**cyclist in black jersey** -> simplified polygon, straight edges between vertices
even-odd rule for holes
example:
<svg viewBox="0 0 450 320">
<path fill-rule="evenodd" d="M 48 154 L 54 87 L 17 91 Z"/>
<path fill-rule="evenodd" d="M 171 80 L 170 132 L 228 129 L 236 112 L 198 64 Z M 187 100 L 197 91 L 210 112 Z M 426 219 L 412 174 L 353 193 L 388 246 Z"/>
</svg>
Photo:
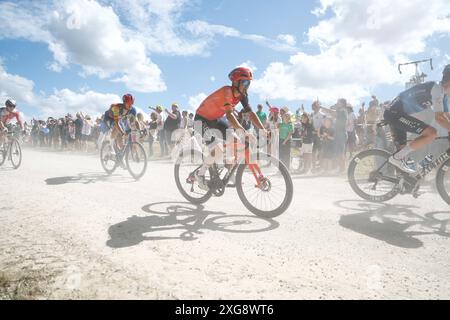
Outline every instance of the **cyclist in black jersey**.
<svg viewBox="0 0 450 320">
<path fill-rule="evenodd" d="M 391 103 L 384 113 L 384 120 L 390 126 L 394 141 L 398 146 L 400 150 L 389 158 L 389 162 L 404 171 L 410 173 L 416 172 L 406 164 L 405 160 L 410 153 L 420 149 L 431 143 L 437 136 L 437 130 L 433 127 L 416 118 L 414 115 L 426 109 L 431 108 L 435 113 L 436 122 L 450 133 L 450 122 L 448 100 L 448 96 L 450 92 L 450 64 L 443 69 L 443 77 L 441 83 L 433 82 L 428 82 L 417 85 L 399 94 Z M 407 143 L 407 132 L 418 134 L 419 136 L 411 142 Z"/>
</svg>

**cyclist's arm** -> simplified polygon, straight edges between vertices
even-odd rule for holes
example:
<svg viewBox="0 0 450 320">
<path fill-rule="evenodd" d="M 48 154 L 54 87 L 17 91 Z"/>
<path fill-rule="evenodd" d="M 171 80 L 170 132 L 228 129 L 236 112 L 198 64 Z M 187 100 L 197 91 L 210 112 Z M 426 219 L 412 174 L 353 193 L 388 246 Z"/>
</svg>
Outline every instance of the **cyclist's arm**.
<svg viewBox="0 0 450 320">
<path fill-rule="evenodd" d="M 235 115 L 234 115 L 232 110 L 227 110 L 226 113 L 226 117 L 229 122 L 234 129 L 239 130 L 239 129 L 245 131 L 245 130 L 241 124 L 240 124 Z"/>
</svg>

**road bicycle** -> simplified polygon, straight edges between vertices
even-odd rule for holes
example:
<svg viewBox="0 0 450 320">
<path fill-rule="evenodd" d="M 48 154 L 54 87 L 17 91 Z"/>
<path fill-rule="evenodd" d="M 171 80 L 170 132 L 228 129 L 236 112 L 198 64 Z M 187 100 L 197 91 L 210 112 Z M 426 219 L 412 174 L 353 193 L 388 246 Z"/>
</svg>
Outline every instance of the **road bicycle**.
<svg viewBox="0 0 450 320">
<path fill-rule="evenodd" d="M 234 148 L 232 159 L 224 164 L 214 163 L 208 170 L 205 176 L 206 183 L 209 189 L 207 191 L 200 189 L 196 180 L 196 173 L 201 167 L 208 151 L 204 152 L 194 148 L 187 150 L 181 150 L 175 162 L 174 173 L 176 184 L 178 189 L 185 199 L 192 203 L 197 204 L 205 203 L 213 196 L 220 197 L 224 195 L 227 187 L 236 188 L 240 200 L 248 210 L 257 216 L 265 218 L 273 218 L 282 214 L 289 208 L 293 197 L 293 185 L 291 177 L 285 165 L 275 157 L 258 151 L 251 153 L 248 141 L 244 144 L 236 142 L 229 145 L 225 144 L 224 154 L 227 154 L 227 149 Z M 235 184 L 229 184 L 234 174 L 235 176 Z"/>
<path fill-rule="evenodd" d="M 382 149 L 371 149 L 360 152 L 351 160 L 348 170 L 348 177 L 350 185 L 354 192 L 362 198 L 369 201 L 378 202 L 384 202 L 392 199 L 399 194 L 411 194 L 416 198 L 420 196 L 419 190 L 422 180 L 435 169 L 437 169 L 436 178 L 436 186 L 439 193 L 443 200 L 450 205 L 450 148 L 430 162 L 427 158 L 420 162 L 419 170 L 413 174 L 406 173 L 389 163 L 388 160 L 392 153 Z M 438 137 L 437 140 L 444 139 L 448 139 L 448 137 Z"/>
<path fill-rule="evenodd" d="M 4 135 L 6 136 L 0 142 L 0 167 L 4 164 L 6 160 L 10 161 L 14 169 L 18 169 L 22 162 L 22 152 L 18 138 L 17 132 L 9 131 Z"/>
<path fill-rule="evenodd" d="M 138 142 L 133 140 L 131 134 L 127 134 L 126 142 L 122 149 L 118 148 L 117 139 L 113 142 L 107 141 L 103 142 L 100 154 L 101 163 L 103 168 L 108 175 L 112 175 L 119 166 L 128 170 L 132 177 L 137 180 L 143 177 L 147 168 L 147 155 L 142 145 Z"/>
</svg>

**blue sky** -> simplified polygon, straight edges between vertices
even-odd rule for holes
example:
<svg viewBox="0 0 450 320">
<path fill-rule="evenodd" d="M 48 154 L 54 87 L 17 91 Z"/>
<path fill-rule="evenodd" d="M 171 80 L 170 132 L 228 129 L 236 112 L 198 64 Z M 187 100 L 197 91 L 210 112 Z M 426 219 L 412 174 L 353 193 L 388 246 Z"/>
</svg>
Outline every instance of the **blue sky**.
<svg viewBox="0 0 450 320">
<path fill-rule="evenodd" d="M 406 69 L 402 76 L 396 70 L 397 63 L 413 59 L 434 58 L 435 71 L 423 66 L 430 80 L 437 80 L 444 65 L 450 63 L 450 7 L 447 0 L 410 1 L 370 0 L 273 1 L 203 0 L 132 0 L 128 1 L 108 0 L 66 0 L 62 1 L 0 1 L 0 10 L 3 22 L 0 31 L 0 99 L 11 97 L 17 100 L 26 118 L 64 115 L 81 110 L 97 115 L 126 92 L 136 95 L 136 105 L 146 112 L 148 106 L 159 104 L 167 106 L 176 101 L 185 109 L 194 110 L 205 96 L 222 86 L 228 84 L 227 73 L 239 64 L 254 68 L 255 80 L 250 89 L 250 100 L 252 105 L 260 104 L 266 96 L 274 105 L 289 106 L 293 111 L 303 103 L 308 110 L 312 100 L 318 97 L 325 105 L 332 104 L 340 97 L 345 97 L 357 107 L 374 93 L 382 100 L 390 99 L 400 91 L 414 69 Z"/>
</svg>

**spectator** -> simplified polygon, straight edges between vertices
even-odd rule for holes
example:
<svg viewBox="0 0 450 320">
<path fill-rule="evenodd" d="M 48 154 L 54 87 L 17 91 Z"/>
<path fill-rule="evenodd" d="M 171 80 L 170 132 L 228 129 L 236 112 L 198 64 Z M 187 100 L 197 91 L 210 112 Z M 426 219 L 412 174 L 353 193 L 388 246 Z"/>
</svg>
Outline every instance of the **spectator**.
<svg viewBox="0 0 450 320">
<path fill-rule="evenodd" d="M 320 129 L 320 135 L 322 151 L 321 171 L 325 173 L 329 173 L 332 168 L 333 164 L 334 152 L 334 132 L 332 119 L 328 116 L 323 122 L 323 124 Z"/>
<path fill-rule="evenodd" d="M 76 113 L 76 120 L 74 121 L 75 129 L 75 148 L 76 150 L 80 150 L 81 148 L 81 141 L 82 133 L 83 121 L 81 117 L 80 113 Z"/>
<path fill-rule="evenodd" d="M 284 113 L 282 121 L 278 126 L 279 130 L 279 149 L 280 159 L 284 164 L 290 171 L 291 153 L 291 140 L 294 129 L 293 125 L 291 121 L 291 115 L 288 113 Z"/>
<path fill-rule="evenodd" d="M 357 140 L 356 139 L 356 131 L 355 126 L 357 121 L 356 117 L 354 113 L 353 107 L 351 105 L 347 106 L 347 112 L 348 114 L 346 128 L 348 138 L 347 143 L 347 150 L 350 154 L 350 156 L 352 155 L 355 149 Z"/>
<path fill-rule="evenodd" d="M 156 112 L 152 112 L 150 116 L 149 129 L 149 157 L 152 157 L 154 153 L 153 150 L 153 144 L 156 139 L 157 139 L 158 133 L 158 115 Z"/>
<path fill-rule="evenodd" d="M 307 114 L 303 113 L 301 116 L 302 127 L 301 125 L 300 134 L 302 139 L 302 143 L 301 152 L 303 156 L 304 162 L 304 169 L 303 173 L 306 174 L 310 173 L 312 168 L 312 154 L 313 148 L 314 128 Z"/>
<path fill-rule="evenodd" d="M 164 128 L 164 116 L 162 113 L 163 109 L 162 106 L 158 105 L 159 106 L 156 106 L 155 110 L 157 117 L 157 137 L 159 141 L 160 145 L 160 157 L 164 157 L 169 154 L 167 149 L 168 147 L 166 143 L 166 139 Z"/>
<path fill-rule="evenodd" d="M 267 119 L 267 115 L 263 110 L 263 106 L 260 104 L 258 104 L 257 109 L 256 115 L 257 115 L 264 127 L 266 125 Z"/>
<path fill-rule="evenodd" d="M 89 151 L 88 150 L 88 144 L 92 132 L 92 128 L 94 125 L 92 121 L 90 116 L 88 115 L 85 116 L 81 111 L 79 114 L 83 122 L 82 125 L 81 139 L 80 144 L 80 149 L 85 152 Z"/>
<path fill-rule="evenodd" d="M 181 115 L 179 111 L 179 106 L 175 103 L 173 103 L 171 107 L 171 111 L 165 109 L 166 114 L 167 112 L 167 117 L 164 123 L 165 139 L 166 143 L 168 147 L 167 152 L 171 152 L 171 150 L 175 142 L 173 137 L 172 136 L 173 132 L 179 128 L 180 127 L 181 119 Z"/>
<path fill-rule="evenodd" d="M 312 119 L 312 124 L 314 128 L 313 142 L 312 165 L 312 171 L 314 172 L 318 170 L 317 165 L 318 160 L 320 160 L 321 152 L 321 147 L 320 130 L 326 117 L 326 116 L 321 110 L 321 106 L 319 101 L 315 101 L 312 105 L 313 112 Z"/>
</svg>

